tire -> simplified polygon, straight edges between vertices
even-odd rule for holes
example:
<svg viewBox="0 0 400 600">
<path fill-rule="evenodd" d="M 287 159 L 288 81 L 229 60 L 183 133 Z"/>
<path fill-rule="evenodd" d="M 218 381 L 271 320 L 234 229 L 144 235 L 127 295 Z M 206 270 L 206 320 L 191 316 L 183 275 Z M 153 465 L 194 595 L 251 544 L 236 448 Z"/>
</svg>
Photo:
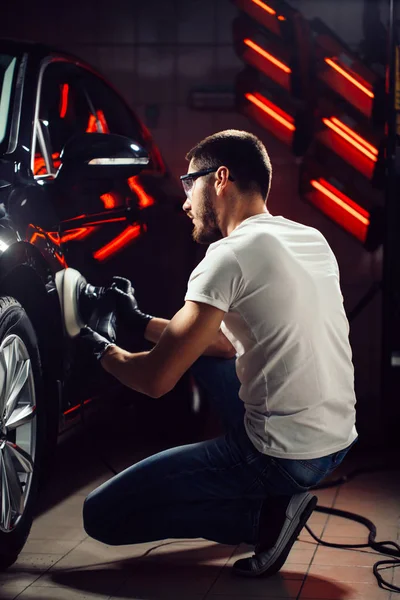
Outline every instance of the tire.
<svg viewBox="0 0 400 600">
<path fill-rule="evenodd" d="M 37 494 L 41 453 L 45 439 L 45 413 L 42 392 L 42 379 L 40 358 L 35 331 L 25 311 L 17 301 L 10 297 L 0 297 L 0 570 L 4 570 L 15 562 L 26 541 L 31 527 Z M 8 483 L 8 494 L 6 489 Z"/>
</svg>

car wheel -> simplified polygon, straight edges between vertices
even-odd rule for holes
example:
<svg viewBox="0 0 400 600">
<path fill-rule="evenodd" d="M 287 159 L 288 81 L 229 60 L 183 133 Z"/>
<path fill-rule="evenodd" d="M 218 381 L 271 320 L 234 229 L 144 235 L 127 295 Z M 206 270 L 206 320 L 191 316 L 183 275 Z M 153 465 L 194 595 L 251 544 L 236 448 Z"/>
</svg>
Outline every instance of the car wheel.
<svg viewBox="0 0 400 600">
<path fill-rule="evenodd" d="M 15 299 L 8 297 L 0 297 L 0 569 L 5 569 L 15 561 L 27 538 L 31 527 L 34 507 L 38 484 L 40 453 L 41 445 L 45 438 L 44 425 L 45 416 L 41 400 L 41 391 L 42 383 L 39 351 L 35 331 L 25 311 Z"/>
</svg>

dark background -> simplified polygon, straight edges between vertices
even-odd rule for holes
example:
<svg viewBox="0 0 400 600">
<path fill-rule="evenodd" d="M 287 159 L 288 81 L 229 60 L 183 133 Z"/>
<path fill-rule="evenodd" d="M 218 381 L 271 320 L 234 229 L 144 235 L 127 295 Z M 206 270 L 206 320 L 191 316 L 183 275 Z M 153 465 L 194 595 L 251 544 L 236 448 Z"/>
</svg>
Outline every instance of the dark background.
<svg viewBox="0 0 400 600">
<path fill-rule="evenodd" d="M 316 227 L 325 235 L 338 258 L 346 310 L 351 310 L 373 281 L 380 280 L 382 258 L 381 249 L 374 254 L 367 253 L 357 242 L 313 208 L 305 204 L 297 195 L 297 164 L 287 148 L 248 119 L 233 111 L 219 112 L 199 112 L 188 108 L 187 101 L 189 92 L 198 87 L 224 86 L 233 90 L 234 78 L 244 65 L 233 51 L 231 24 L 238 11 L 229 0 L 115 0 L 70 0 L 66 3 L 46 2 L 5 2 L 1 9 L 0 36 L 43 42 L 78 55 L 102 73 L 121 93 L 150 129 L 174 175 L 186 173 L 185 153 L 197 142 L 208 134 L 227 128 L 245 129 L 254 132 L 264 141 L 271 157 L 274 173 L 269 207 L 271 211 Z M 380 399 L 380 372 L 381 298 L 379 294 L 364 312 L 351 325 L 351 340 L 356 371 L 356 384 L 358 400 L 358 426 L 365 439 L 373 446 L 380 438 L 380 412 L 385 408 Z M 362 23 L 364 0 L 291 0 L 291 4 L 309 18 L 320 17 L 353 49 L 357 50 L 363 36 Z M 386 3 L 381 2 L 383 22 Z"/>
</svg>

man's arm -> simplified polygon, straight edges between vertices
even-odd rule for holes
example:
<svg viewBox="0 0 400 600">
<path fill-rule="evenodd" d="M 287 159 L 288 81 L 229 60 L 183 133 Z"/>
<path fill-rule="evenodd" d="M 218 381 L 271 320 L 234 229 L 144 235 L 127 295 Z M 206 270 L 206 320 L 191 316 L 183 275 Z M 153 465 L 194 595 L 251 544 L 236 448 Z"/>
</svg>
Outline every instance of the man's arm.
<svg viewBox="0 0 400 600">
<path fill-rule="evenodd" d="M 233 346 L 220 329 L 215 338 L 206 349 L 203 354 L 207 356 L 211 356 L 223 358 L 233 358 L 236 354 L 235 348 Z M 147 340 L 156 344 L 167 326 L 170 322 L 169 320 L 160 318 L 153 317 L 148 324 L 145 331 L 145 337 Z"/>
<path fill-rule="evenodd" d="M 163 331 L 157 344 L 150 352 L 130 353 L 116 346 L 109 349 L 101 360 L 102 366 L 123 384 L 133 389 L 157 399 L 171 390 L 186 371 L 205 351 L 214 342 L 217 337 L 224 314 L 222 310 L 209 305 L 195 302 L 187 301 L 184 306 L 167 325 Z"/>
</svg>

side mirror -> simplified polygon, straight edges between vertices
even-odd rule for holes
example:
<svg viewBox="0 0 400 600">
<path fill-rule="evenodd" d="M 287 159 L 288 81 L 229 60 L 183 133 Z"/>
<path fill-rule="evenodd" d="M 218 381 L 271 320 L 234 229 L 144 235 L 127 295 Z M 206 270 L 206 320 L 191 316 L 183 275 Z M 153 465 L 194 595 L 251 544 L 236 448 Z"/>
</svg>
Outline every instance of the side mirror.
<svg viewBox="0 0 400 600">
<path fill-rule="evenodd" d="M 128 178 L 137 174 L 149 163 L 150 159 L 146 150 L 134 141 L 124 136 L 112 134 L 90 133 L 83 133 L 75 136 L 67 142 L 60 155 L 61 165 L 57 175 L 57 179 L 66 180 L 115 178 Z"/>
</svg>

